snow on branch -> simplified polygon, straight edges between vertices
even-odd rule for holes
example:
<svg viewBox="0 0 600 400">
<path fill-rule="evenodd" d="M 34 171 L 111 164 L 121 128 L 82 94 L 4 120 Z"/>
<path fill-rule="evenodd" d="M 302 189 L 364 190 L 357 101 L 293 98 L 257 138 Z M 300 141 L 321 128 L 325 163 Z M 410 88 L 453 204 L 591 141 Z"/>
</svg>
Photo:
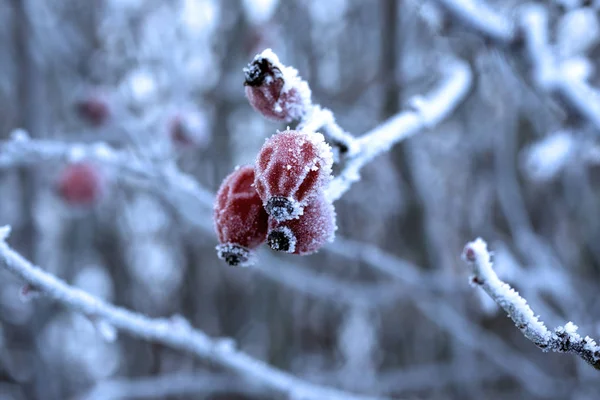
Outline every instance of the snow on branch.
<svg viewBox="0 0 600 400">
<path fill-rule="evenodd" d="M 561 47 L 550 42 L 548 7 L 541 4 L 525 4 L 517 8 L 514 21 L 493 10 L 482 1 L 470 0 L 436 0 L 439 5 L 456 19 L 479 34 L 489 39 L 507 52 L 524 49 L 528 59 L 530 79 L 538 90 L 556 95 L 568 105 L 569 111 L 586 119 L 600 129 L 600 93 L 586 82 L 592 70 L 591 64 L 583 53 L 589 49 L 590 40 L 581 46 L 578 53 L 566 56 L 559 53 Z M 568 36 L 572 33 L 567 29 L 558 31 L 556 42 L 582 42 L 581 38 Z"/>
<path fill-rule="evenodd" d="M 472 268 L 473 274 L 471 278 L 472 284 L 479 286 L 501 307 L 506 311 L 508 315 L 523 334 L 528 339 L 544 351 L 550 351 L 575 354 L 597 369 L 600 369 L 600 348 L 590 336 L 582 337 L 577 333 L 578 326 L 570 322 L 551 331 L 538 318 L 525 300 L 512 288 L 506 283 L 500 280 L 493 269 L 486 242 L 479 238 L 465 246 L 463 253 L 463 258 Z"/>
<path fill-rule="evenodd" d="M 231 375 L 204 373 L 186 374 L 179 373 L 157 376 L 127 379 L 116 379 L 101 381 L 87 392 L 75 397 L 71 400 L 107 400 L 149 398 L 165 398 L 172 396 L 193 395 L 197 396 L 202 395 L 235 394 L 255 396 L 264 395 L 264 390 L 248 381 L 233 378 Z"/>
<path fill-rule="evenodd" d="M 16 275 L 51 299 L 70 309 L 95 319 L 100 319 L 117 329 L 142 339 L 151 341 L 192 353 L 202 359 L 208 360 L 226 369 L 234 372 L 267 388 L 288 396 L 293 399 L 335 400 L 350 399 L 368 399 L 373 397 L 364 397 L 310 383 L 278 369 L 237 350 L 234 341 L 228 338 L 211 338 L 202 331 L 193 329 L 188 323 L 179 319 L 154 319 L 105 302 L 82 290 L 70 286 L 65 282 L 35 266 L 8 245 L 6 241 L 10 232 L 10 227 L 5 226 L 0 229 L 0 258 L 5 269 Z"/>
<path fill-rule="evenodd" d="M 458 60 L 449 60 L 443 72 L 444 77 L 439 85 L 428 94 L 424 96 L 417 96 L 411 99 L 409 109 L 395 116 L 355 140 L 357 149 L 355 155 L 348 158 L 343 170 L 331 183 L 326 192 L 327 197 L 332 201 L 338 200 L 350 187 L 354 183 L 360 179 L 359 173 L 361 168 L 377 156 L 389 150 L 394 145 L 414 135 L 423 129 L 430 128 L 436 125 L 453 112 L 465 97 L 471 87 L 472 73 L 469 67 L 465 62 Z"/>
</svg>

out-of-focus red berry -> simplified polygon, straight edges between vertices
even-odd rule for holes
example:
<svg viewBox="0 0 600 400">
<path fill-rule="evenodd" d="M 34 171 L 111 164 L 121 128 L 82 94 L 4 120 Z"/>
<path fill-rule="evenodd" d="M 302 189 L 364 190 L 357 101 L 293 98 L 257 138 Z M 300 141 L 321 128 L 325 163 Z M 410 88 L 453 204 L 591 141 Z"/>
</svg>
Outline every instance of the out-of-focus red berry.
<svg viewBox="0 0 600 400">
<path fill-rule="evenodd" d="M 313 198 L 305 208 L 303 214 L 298 218 L 280 222 L 271 218 L 269 221 L 269 231 L 267 241 L 269 245 L 273 250 L 282 251 L 299 255 L 305 255 L 313 253 L 320 249 L 327 242 L 333 241 L 336 229 L 336 215 L 333 204 L 327 201 L 322 194 L 317 197 Z"/>
<path fill-rule="evenodd" d="M 234 172 L 225 178 L 217 194 L 214 210 L 214 220 L 216 232 L 220 243 L 217 247 L 218 256 L 232 266 L 245 266 L 251 264 L 252 251 L 265 241 L 268 229 L 268 216 L 263 207 L 261 200 L 253 186 L 254 180 L 254 167 L 249 165 L 237 168 Z"/>
<path fill-rule="evenodd" d="M 252 107 L 268 119 L 289 122 L 300 118 L 307 112 L 311 102 L 311 94 L 307 83 L 299 78 L 295 69 L 282 65 L 277 56 L 268 48 L 256 57 L 244 70 L 245 78 L 244 82 L 246 95 Z"/>
<path fill-rule="evenodd" d="M 92 125 L 97 127 L 103 125 L 107 121 L 110 116 L 110 108 L 106 99 L 99 95 L 91 95 L 76 102 L 76 110 L 80 117 Z"/>
<path fill-rule="evenodd" d="M 57 185 L 58 192 L 62 199 L 69 204 L 86 206 L 94 203 L 101 197 L 104 187 L 103 179 L 99 170 L 92 164 L 82 162 L 69 165 L 62 171 Z"/>
<path fill-rule="evenodd" d="M 326 144 L 323 135 L 318 133 L 287 130 L 274 135 L 265 142 L 258 155 L 255 166 L 255 187 L 268 214 L 273 218 L 280 221 L 294 218 L 302 214 L 302 210 L 311 198 L 317 195 L 330 181 L 333 158 L 330 146 Z"/>
<path fill-rule="evenodd" d="M 192 112 L 183 112 L 175 115 L 171 118 L 169 125 L 169 133 L 174 143 L 182 147 L 202 147 L 206 145 L 208 141 L 208 127 L 206 122 L 201 114 Z"/>
</svg>

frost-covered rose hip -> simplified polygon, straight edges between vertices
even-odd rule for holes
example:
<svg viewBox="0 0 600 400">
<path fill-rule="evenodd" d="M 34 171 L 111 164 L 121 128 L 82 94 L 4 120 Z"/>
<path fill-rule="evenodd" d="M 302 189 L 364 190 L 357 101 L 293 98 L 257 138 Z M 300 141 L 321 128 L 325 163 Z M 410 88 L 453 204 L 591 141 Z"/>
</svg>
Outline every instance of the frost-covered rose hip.
<svg viewBox="0 0 600 400">
<path fill-rule="evenodd" d="M 104 189 L 104 181 L 99 169 L 94 165 L 89 163 L 81 162 L 68 165 L 61 173 L 57 185 L 57 190 L 62 199 L 69 204 L 87 206 L 97 201 L 103 193 Z"/>
<path fill-rule="evenodd" d="M 268 216 L 264 209 L 260 198 L 253 187 L 254 179 L 254 168 L 250 166 L 242 166 L 226 177 L 217 193 L 214 210 L 214 220 L 216 232 L 220 243 L 217 247 L 218 256 L 232 266 L 246 266 L 251 264 L 252 251 L 265 241 L 268 229 Z"/>
<path fill-rule="evenodd" d="M 301 118 L 307 111 L 311 104 L 311 94 L 307 83 L 298 77 L 298 72 L 293 68 L 282 65 L 277 56 L 271 49 L 266 49 L 260 54 L 256 55 L 252 62 L 244 69 L 245 79 L 244 83 L 246 95 L 252 107 L 266 117 L 272 120 L 289 122 Z"/>
<path fill-rule="evenodd" d="M 316 196 L 330 181 L 333 158 L 331 149 L 320 133 L 287 130 L 276 134 L 266 140 L 257 157 L 255 168 L 255 187 L 268 214 L 279 222 L 300 216 L 304 207 L 312 197 Z"/>
<path fill-rule="evenodd" d="M 110 108 L 106 99 L 100 95 L 91 95 L 78 101 L 75 106 L 80 117 L 95 126 L 101 126 L 107 121 L 110 116 Z"/>
<path fill-rule="evenodd" d="M 209 133 L 206 119 L 201 113 L 193 111 L 183 111 L 172 116 L 169 122 L 169 134 L 174 143 L 178 146 L 183 147 L 203 147 L 209 142 Z"/>
<path fill-rule="evenodd" d="M 305 255 L 313 253 L 320 249 L 325 243 L 333 241 L 336 229 L 336 214 L 333 205 L 325 199 L 323 195 L 319 195 L 311 200 L 309 204 L 305 207 L 303 215 L 295 219 L 279 222 L 274 219 L 269 219 L 269 230 L 267 241 L 270 247 L 274 250 L 286 252 L 301 255 Z"/>
</svg>

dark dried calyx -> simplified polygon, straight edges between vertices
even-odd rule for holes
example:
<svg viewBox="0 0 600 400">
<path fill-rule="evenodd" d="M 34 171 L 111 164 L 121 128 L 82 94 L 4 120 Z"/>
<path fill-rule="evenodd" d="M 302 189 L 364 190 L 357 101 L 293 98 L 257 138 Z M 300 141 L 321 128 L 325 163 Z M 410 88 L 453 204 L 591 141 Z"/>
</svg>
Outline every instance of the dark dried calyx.
<svg viewBox="0 0 600 400">
<path fill-rule="evenodd" d="M 229 266 L 244 266 L 249 260 L 250 255 L 250 251 L 244 247 L 240 245 L 228 243 L 217 246 L 217 253 L 219 258 L 224 260 Z"/>
<path fill-rule="evenodd" d="M 292 244 L 292 239 L 286 231 L 281 229 L 276 229 L 271 231 L 268 235 L 267 242 L 271 249 L 276 251 L 280 251 L 289 252 Z"/>
<path fill-rule="evenodd" d="M 262 85 L 268 75 L 272 75 L 273 77 L 277 77 L 281 75 L 280 70 L 274 66 L 268 59 L 264 58 L 259 58 L 254 60 L 243 70 L 244 72 L 245 80 L 244 85 L 247 86 L 257 87 Z"/>
<path fill-rule="evenodd" d="M 292 218 L 294 212 L 294 208 L 292 202 L 288 199 L 284 197 L 279 196 L 275 196 L 270 198 L 267 202 L 265 209 L 269 215 L 278 221 L 283 221 Z"/>
</svg>

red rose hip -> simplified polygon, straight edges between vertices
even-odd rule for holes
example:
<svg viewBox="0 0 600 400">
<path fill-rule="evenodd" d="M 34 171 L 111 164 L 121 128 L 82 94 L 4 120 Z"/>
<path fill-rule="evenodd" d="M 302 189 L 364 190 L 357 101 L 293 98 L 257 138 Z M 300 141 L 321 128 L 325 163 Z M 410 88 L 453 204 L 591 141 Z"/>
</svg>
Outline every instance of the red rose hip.
<svg viewBox="0 0 600 400">
<path fill-rule="evenodd" d="M 320 193 L 330 181 L 333 158 L 331 149 L 320 133 L 287 130 L 276 134 L 266 140 L 257 157 L 255 168 L 255 187 L 268 214 L 276 220 L 281 221 L 295 218 L 301 215 L 304 207 L 310 199 Z"/>
<path fill-rule="evenodd" d="M 325 199 L 323 195 L 312 199 L 310 203 L 305 207 L 303 215 L 296 219 L 280 222 L 270 218 L 269 225 L 269 231 L 267 239 L 268 244 L 273 250 L 282 251 L 299 255 L 307 255 L 315 252 L 321 248 L 325 243 L 333 241 L 336 229 L 336 214 L 333 205 Z"/>
<path fill-rule="evenodd" d="M 254 180 L 254 168 L 248 165 L 237 168 L 234 172 L 225 178 L 217 194 L 214 210 L 214 217 L 215 229 L 220 243 L 217 247 L 218 257 L 224 260 L 231 266 L 246 266 L 251 265 L 252 261 L 253 250 L 265 241 L 268 229 L 268 215 L 262 206 L 262 202 L 253 186 Z"/>
<path fill-rule="evenodd" d="M 106 123 L 110 116 L 111 111 L 107 101 L 105 98 L 99 95 L 92 95 L 90 96 L 79 100 L 75 106 L 80 117 L 88 122 L 92 125 L 98 127 Z"/>
<path fill-rule="evenodd" d="M 255 57 L 251 63 L 244 70 L 245 80 L 244 84 L 246 95 L 252 107 L 268 119 L 288 122 L 301 118 L 307 111 L 311 104 L 311 94 L 307 83 L 298 77 L 298 73 L 294 68 L 282 65 L 277 56 L 271 49 L 267 49 Z"/>
<path fill-rule="evenodd" d="M 57 191 L 64 201 L 70 204 L 87 206 L 93 203 L 99 199 L 103 192 L 104 187 L 104 183 L 100 172 L 96 166 L 85 162 L 81 162 L 68 165 L 61 173 L 57 186 Z"/>
</svg>

